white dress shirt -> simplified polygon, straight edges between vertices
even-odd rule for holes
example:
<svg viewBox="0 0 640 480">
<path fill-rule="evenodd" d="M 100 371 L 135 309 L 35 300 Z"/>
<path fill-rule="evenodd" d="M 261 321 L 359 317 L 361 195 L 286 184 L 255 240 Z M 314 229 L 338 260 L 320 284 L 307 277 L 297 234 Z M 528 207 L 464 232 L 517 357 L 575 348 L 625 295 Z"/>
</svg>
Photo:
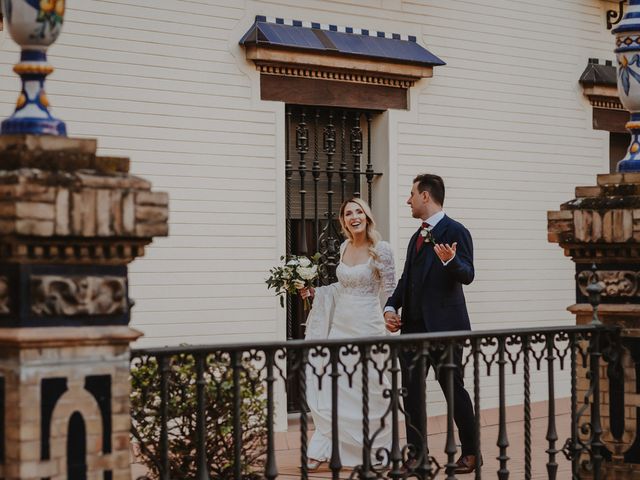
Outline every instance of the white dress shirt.
<svg viewBox="0 0 640 480">
<path fill-rule="evenodd" d="M 443 210 L 441 210 L 430 217 L 426 219 L 421 220 L 429 224 L 429 229 L 428 227 L 429 232 L 431 230 L 444 218 L 445 214 Z"/>
</svg>

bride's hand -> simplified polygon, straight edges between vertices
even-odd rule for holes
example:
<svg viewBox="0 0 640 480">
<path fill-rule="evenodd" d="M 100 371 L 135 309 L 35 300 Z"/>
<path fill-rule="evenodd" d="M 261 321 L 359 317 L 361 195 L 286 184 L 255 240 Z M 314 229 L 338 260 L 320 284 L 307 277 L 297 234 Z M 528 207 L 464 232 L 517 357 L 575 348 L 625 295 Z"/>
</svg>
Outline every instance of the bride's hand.
<svg viewBox="0 0 640 480">
<path fill-rule="evenodd" d="M 390 311 L 384 312 L 384 318 L 386 327 L 389 332 L 394 333 L 401 329 L 402 324 L 401 317 L 396 313 Z"/>
<path fill-rule="evenodd" d="M 315 294 L 315 291 L 313 287 L 306 287 L 304 288 L 298 289 L 298 292 L 302 299 L 309 298 L 313 298 Z"/>
</svg>

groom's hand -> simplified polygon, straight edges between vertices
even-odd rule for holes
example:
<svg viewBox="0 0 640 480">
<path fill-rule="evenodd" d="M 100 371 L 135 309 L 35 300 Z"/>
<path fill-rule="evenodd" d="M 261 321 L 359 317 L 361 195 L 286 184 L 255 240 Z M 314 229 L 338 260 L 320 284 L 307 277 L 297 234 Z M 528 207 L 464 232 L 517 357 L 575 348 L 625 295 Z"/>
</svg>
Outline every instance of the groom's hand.
<svg viewBox="0 0 640 480">
<path fill-rule="evenodd" d="M 448 244 L 434 244 L 434 251 L 443 263 L 447 263 L 455 256 L 456 252 L 457 242 L 454 242 L 451 246 Z"/>
<path fill-rule="evenodd" d="M 401 327 L 402 323 L 401 318 L 398 314 L 391 311 L 384 312 L 385 325 L 388 331 L 394 333 L 398 331 Z"/>
</svg>

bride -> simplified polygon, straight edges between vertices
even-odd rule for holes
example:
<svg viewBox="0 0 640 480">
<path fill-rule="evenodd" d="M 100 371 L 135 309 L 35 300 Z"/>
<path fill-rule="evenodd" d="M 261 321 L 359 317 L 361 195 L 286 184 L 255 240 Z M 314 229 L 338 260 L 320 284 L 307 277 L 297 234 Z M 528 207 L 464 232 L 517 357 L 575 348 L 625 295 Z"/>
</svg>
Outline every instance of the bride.
<svg viewBox="0 0 640 480">
<path fill-rule="evenodd" d="M 336 270 L 338 282 L 326 286 L 299 290 L 302 298 L 315 297 L 307 322 L 306 339 L 352 339 L 358 337 L 387 335 L 379 298 L 387 299 L 395 289 L 395 267 L 391 247 L 387 242 L 381 241 L 368 204 L 360 198 L 354 198 L 343 203 L 340 210 L 339 218 L 343 233 L 347 239 L 340 247 L 340 262 Z M 363 459 L 362 408 L 362 373 L 359 353 L 341 353 L 338 386 L 338 405 L 339 445 L 340 459 L 343 466 L 354 467 L 362 464 Z M 330 370 L 327 359 L 314 358 L 310 355 L 307 377 L 307 400 L 315 425 L 315 431 L 308 447 L 308 467 L 310 471 L 316 470 L 331 458 L 331 385 L 328 381 Z M 374 455 L 378 449 L 385 448 L 389 451 L 391 440 L 390 418 L 384 418 L 389 405 L 388 395 L 383 392 L 391 388 L 385 375 L 380 378 L 373 362 L 381 369 L 384 364 L 384 355 L 372 353 L 368 371 L 369 417 L 372 463 L 376 462 Z M 312 370 L 317 374 L 324 372 L 323 388 L 319 389 L 318 381 Z M 355 367 L 351 385 L 345 372 L 353 372 Z"/>
</svg>

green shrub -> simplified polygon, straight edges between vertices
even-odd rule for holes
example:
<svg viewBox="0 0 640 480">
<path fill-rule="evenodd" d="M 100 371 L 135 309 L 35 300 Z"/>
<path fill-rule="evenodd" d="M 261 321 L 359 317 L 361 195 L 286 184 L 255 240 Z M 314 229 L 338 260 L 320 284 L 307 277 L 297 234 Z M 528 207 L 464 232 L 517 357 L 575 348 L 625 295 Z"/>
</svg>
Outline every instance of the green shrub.
<svg viewBox="0 0 640 480">
<path fill-rule="evenodd" d="M 196 364 L 193 354 L 171 356 L 168 374 L 168 443 L 170 479 L 190 479 L 196 477 L 197 463 L 197 437 L 196 418 L 197 408 L 196 385 Z M 233 478 L 234 464 L 234 399 L 232 370 L 229 366 L 228 356 L 208 357 L 205 370 L 205 418 L 206 458 L 211 478 Z M 161 418 L 160 413 L 160 374 L 157 360 L 153 358 L 137 358 L 132 363 L 131 370 L 132 390 L 131 397 L 132 419 L 132 434 L 140 445 L 140 461 L 147 467 L 152 478 L 158 478 L 161 464 L 160 449 Z M 243 363 L 240 375 L 242 442 L 241 464 L 244 478 L 253 478 L 262 466 L 265 454 L 267 417 L 266 412 L 265 389 L 258 370 L 248 361 Z"/>
</svg>

